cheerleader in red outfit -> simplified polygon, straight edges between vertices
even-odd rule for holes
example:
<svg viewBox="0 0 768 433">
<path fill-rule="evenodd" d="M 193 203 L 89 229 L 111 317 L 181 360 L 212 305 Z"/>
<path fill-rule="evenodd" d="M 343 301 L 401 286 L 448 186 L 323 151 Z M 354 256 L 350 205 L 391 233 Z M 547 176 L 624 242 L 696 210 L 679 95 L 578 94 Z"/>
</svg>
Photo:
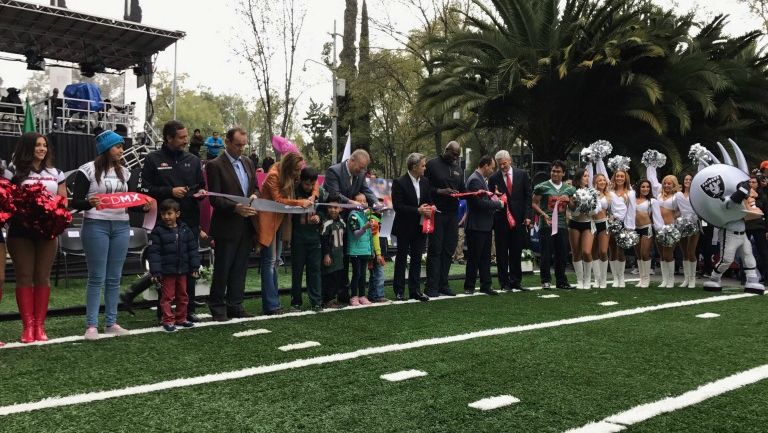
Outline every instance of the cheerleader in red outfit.
<svg viewBox="0 0 768 433">
<path fill-rule="evenodd" d="M 12 217 L 9 222 L 7 245 L 16 272 L 16 298 L 23 327 L 21 342 L 26 343 L 37 341 L 46 341 L 45 323 L 50 293 L 50 275 L 57 249 L 57 240 L 47 238 L 24 226 L 18 218 Z M 22 134 L 14 153 L 12 164 L 6 172 L 6 176 L 17 186 L 36 184 L 42 184 L 47 192 L 53 196 L 58 195 L 66 198 L 65 174 L 52 166 L 52 157 L 46 137 L 34 132 Z"/>
</svg>

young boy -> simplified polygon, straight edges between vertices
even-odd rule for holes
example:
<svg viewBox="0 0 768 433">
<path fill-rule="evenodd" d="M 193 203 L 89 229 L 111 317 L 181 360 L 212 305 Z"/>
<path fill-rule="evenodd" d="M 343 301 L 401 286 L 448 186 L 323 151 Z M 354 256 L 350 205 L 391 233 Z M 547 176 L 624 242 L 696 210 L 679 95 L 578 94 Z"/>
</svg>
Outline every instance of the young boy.
<svg viewBox="0 0 768 433">
<path fill-rule="evenodd" d="M 384 284 L 385 278 L 384 273 L 385 259 L 383 255 L 383 251 L 381 239 L 379 235 L 381 224 L 382 214 L 379 212 L 372 212 L 368 217 L 372 225 L 371 229 L 372 233 L 372 245 L 374 253 L 374 259 L 369 262 L 370 275 L 368 295 L 368 300 L 377 303 L 384 303 L 388 302 L 384 295 Z"/>
<path fill-rule="evenodd" d="M 297 311 L 301 309 L 302 302 L 302 284 L 304 268 L 306 267 L 306 280 L 308 296 L 313 310 L 322 310 L 321 279 L 321 233 L 322 221 L 320 215 L 315 213 L 293 214 L 292 221 L 291 256 L 292 268 L 291 308 Z M 300 185 L 296 193 L 296 199 L 308 199 L 312 196 L 318 176 L 318 171 L 311 167 L 304 167 L 300 175 Z M 318 202 L 322 202 L 327 194 L 324 189 L 320 189 L 320 197 L 316 197 Z"/>
<path fill-rule="evenodd" d="M 344 240 L 346 229 L 346 225 L 340 217 L 340 208 L 334 205 L 338 205 L 338 196 L 329 198 L 328 203 L 332 205 L 327 207 L 327 211 L 328 219 L 322 224 L 321 237 L 321 241 L 323 258 L 322 279 L 322 289 L 323 305 L 327 308 L 338 308 L 341 306 L 336 299 L 339 286 L 343 288 L 345 277 L 343 260 L 344 252 Z"/>
<path fill-rule="evenodd" d="M 348 217 L 348 244 L 347 249 L 352 271 L 352 278 L 350 284 L 351 297 L 349 306 L 369 305 L 371 303 L 366 296 L 366 277 L 368 261 L 374 256 L 373 243 L 372 224 L 369 220 L 366 212 L 362 210 L 352 210 Z M 361 192 L 353 198 L 360 203 L 365 203 L 365 197 Z"/>
<path fill-rule="evenodd" d="M 187 319 L 188 297 L 186 287 L 188 273 L 197 278 L 199 274 L 200 261 L 197 238 L 186 224 L 179 220 L 180 214 L 180 208 L 179 203 L 172 199 L 166 199 L 160 205 L 161 222 L 151 232 L 147 249 L 150 270 L 153 280 L 161 283 L 162 291 L 159 306 L 162 313 L 162 327 L 167 332 L 176 332 L 176 326 L 190 328 L 195 325 Z M 176 307 L 175 316 L 172 311 L 171 304 L 175 300 Z"/>
</svg>

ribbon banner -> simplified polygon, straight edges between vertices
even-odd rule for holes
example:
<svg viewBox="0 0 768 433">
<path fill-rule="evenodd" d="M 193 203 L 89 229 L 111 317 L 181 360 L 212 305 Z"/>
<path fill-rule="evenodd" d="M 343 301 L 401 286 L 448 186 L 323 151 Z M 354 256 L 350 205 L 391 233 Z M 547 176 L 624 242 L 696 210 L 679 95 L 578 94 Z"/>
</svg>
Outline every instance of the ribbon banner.
<svg viewBox="0 0 768 433">
<path fill-rule="evenodd" d="M 432 213 L 431 211 L 427 216 L 422 215 L 421 219 L 422 231 L 423 234 L 430 234 L 434 232 L 435 228 L 434 217 L 436 210 L 436 206 L 431 206 Z"/>
<path fill-rule="evenodd" d="M 451 196 L 457 198 L 461 197 L 476 196 L 486 195 L 494 199 L 500 200 L 503 204 L 506 215 L 507 221 L 510 229 L 515 229 L 517 224 L 516 220 L 509 209 L 506 194 L 500 193 L 496 193 L 484 190 L 479 190 L 477 191 L 451 194 Z"/>
<path fill-rule="evenodd" d="M 157 203 L 155 199 L 144 194 L 133 192 L 125 192 L 121 193 L 101 194 L 93 195 L 100 200 L 100 204 L 96 208 L 97 210 L 108 209 L 121 209 L 145 205 L 149 203 L 150 207 L 149 211 L 145 213 L 143 227 L 147 230 L 152 230 L 155 225 L 157 217 Z"/>
<path fill-rule="evenodd" d="M 220 197 L 228 199 L 236 203 L 245 205 L 255 210 L 259 211 L 277 213 L 294 214 L 315 213 L 318 207 L 327 206 L 335 206 L 343 209 L 362 210 L 367 209 L 367 207 L 354 204 L 326 203 L 316 203 L 312 206 L 305 208 L 298 206 L 287 205 L 270 200 L 219 193 L 211 192 L 205 192 L 201 194 L 199 193 L 194 195 L 195 197 L 206 196 Z M 378 211 L 383 211 L 389 209 L 385 207 L 378 207 L 374 205 L 374 209 Z"/>
</svg>

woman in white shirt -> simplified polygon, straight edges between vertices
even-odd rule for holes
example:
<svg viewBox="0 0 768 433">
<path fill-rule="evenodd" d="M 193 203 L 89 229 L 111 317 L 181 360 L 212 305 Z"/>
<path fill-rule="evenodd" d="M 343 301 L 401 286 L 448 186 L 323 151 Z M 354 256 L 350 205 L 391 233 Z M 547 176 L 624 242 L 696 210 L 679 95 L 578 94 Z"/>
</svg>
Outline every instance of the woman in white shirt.
<svg viewBox="0 0 768 433">
<path fill-rule="evenodd" d="M 682 283 L 679 287 L 695 288 L 696 284 L 697 250 L 700 232 L 698 229 L 690 236 L 681 238 L 680 245 L 683 255 L 683 261 L 684 279 Z M 698 222 L 698 217 L 690 203 L 689 196 L 692 179 L 692 174 L 685 174 L 682 184 L 682 190 L 679 194 L 677 201 L 678 208 L 680 216 L 690 218 Z"/>
<path fill-rule="evenodd" d="M 50 274 L 57 250 L 57 238 L 49 239 L 24 226 L 18 218 L 12 217 L 9 223 L 7 242 L 8 250 L 13 261 L 16 275 L 16 298 L 23 327 L 21 339 L 22 343 L 48 340 L 45 330 L 45 324 L 50 294 Z M 51 196 L 58 195 L 66 199 L 67 195 L 64 174 L 53 166 L 52 157 L 46 137 L 33 131 L 22 135 L 15 149 L 12 165 L 9 169 L 11 182 L 19 186 L 34 184 L 42 184 Z"/>
<path fill-rule="evenodd" d="M 607 288 L 607 282 L 608 259 L 609 241 L 609 234 L 607 230 L 607 223 L 611 201 L 612 194 L 608 189 L 608 179 L 604 174 L 600 173 L 595 175 L 593 184 L 595 189 L 598 193 L 599 210 L 593 217 L 595 225 L 595 240 L 593 244 L 593 259 L 597 259 L 599 264 L 599 270 L 596 274 L 596 286 L 599 288 Z"/>
<path fill-rule="evenodd" d="M 649 166 L 647 169 L 648 178 L 651 183 L 653 190 L 653 195 L 657 198 L 660 212 L 660 219 L 654 221 L 654 225 L 657 230 L 666 225 L 674 224 L 675 220 L 679 214 L 678 209 L 678 198 L 681 196 L 679 184 L 675 175 L 668 175 L 663 178 L 660 184 L 657 179 L 656 167 Z M 659 286 L 662 288 L 674 288 L 674 250 L 676 245 L 668 246 L 657 244 L 657 247 L 661 256 L 660 265 L 662 273 L 662 281 Z"/>
<path fill-rule="evenodd" d="M 577 289 L 586 289 L 590 288 L 593 263 L 592 253 L 594 237 L 593 226 L 594 228 L 593 215 L 597 212 L 596 208 L 584 213 L 578 211 L 575 201 L 571 200 L 568 206 L 570 211 L 569 214 L 568 228 L 572 257 L 572 261 L 577 277 Z M 573 181 L 573 185 L 576 189 L 589 188 L 589 173 L 585 168 L 577 169 Z"/>
<path fill-rule="evenodd" d="M 610 219 L 617 220 L 621 222 L 626 229 L 634 230 L 634 215 L 630 216 L 635 210 L 629 211 L 630 209 L 634 209 L 634 194 L 630 187 L 631 181 L 629 174 L 625 171 L 621 170 L 616 170 L 611 177 L 611 194 Z M 613 277 L 613 288 L 617 287 L 621 288 L 625 287 L 624 277 L 626 264 L 625 254 L 624 250 L 617 245 L 615 235 L 611 234 L 609 244 L 609 263 Z M 633 221 L 630 226 L 629 221 Z"/>
</svg>

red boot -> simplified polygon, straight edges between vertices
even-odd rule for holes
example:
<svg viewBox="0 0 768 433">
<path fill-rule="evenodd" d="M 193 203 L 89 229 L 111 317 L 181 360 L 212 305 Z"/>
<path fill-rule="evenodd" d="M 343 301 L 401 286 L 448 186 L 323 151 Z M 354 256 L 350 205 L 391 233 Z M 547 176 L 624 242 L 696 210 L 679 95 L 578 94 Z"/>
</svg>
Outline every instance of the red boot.
<svg viewBox="0 0 768 433">
<path fill-rule="evenodd" d="M 16 299 L 20 315 L 23 328 L 21 339 L 21 343 L 30 343 L 35 341 L 34 322 L 34 287 L 16 287 Z"/>
<path fill-rule="evenodd" d="M 45 329 L 45 324 L 48 308 L 51 288 L 47 286 L 34 287 L 34 295 L 35 339 L 37 341 L 47 341 L 48 339 Z"/>
</svg>

